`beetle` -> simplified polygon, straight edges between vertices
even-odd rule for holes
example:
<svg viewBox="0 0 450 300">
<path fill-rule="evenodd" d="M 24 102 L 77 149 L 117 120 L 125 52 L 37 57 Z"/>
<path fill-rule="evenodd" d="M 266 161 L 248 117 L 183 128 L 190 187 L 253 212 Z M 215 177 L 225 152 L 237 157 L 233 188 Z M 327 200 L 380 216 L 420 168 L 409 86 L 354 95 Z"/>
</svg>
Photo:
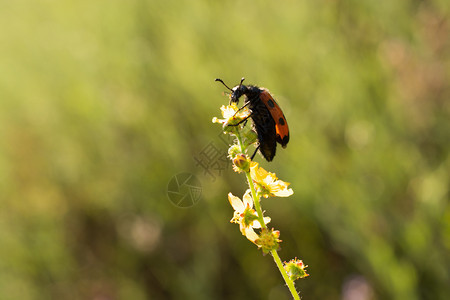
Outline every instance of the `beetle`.
<svg viewBox="0 0 450 300">
<path fill-rule="evenodd" d="M 221 79 L 217 78 L 215 81 L 221 82 L 227 89 L 231 91 L 230 98 L 230 104 L 234 103 L 239 104 L 240 97 L 245 96 L 244 105 L 238 110 L 248 106 L 253 124 L 253 129 L 256 133 L 258 138 L 258 145 L 251 158 L 252 160 L 258 150 L 268 162 L 272 161 L 276 152 L 277 141 L 285 149 L 289 140 L 289 128 L 285 117 L 281 109 L 273 97 L 267 89 L 253 85 L 243 85 L 244 78 L 242 78 L 239 84 L 233 88 L 229 88 Z M 241 122 L 246 121 L 247 118 Z"/>
</svg>

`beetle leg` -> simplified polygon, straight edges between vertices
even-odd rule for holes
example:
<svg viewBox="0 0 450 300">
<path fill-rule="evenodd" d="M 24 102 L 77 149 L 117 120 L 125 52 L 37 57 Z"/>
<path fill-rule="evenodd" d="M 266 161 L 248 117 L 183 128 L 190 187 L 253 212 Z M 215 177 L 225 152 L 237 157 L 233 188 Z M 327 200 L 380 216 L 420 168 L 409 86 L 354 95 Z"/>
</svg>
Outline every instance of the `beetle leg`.
<svg viewBox="0 0 450 300">
<path fill-rule="evenodd" d="M 253 159 L 255 156 L 260 147 L 260 145 L 258 145 L 256 149 L 255 150 L 255 151 L 251 157 L 252 162 L 253 160 Z"/>
<path fill-rule="evenodd" d="M 248 102 L 245 104 L 235 112 L 234 116 L 240 111 L 244 108 L 250 104 L 250 102 Z"/>
<path fill-rule="evenodd" d="M 228 126 L 237 126 L 243 123 L 244 122 L 245 122 L 244 127 L 246 124 L 246 123 L 248 120 L 252 115 L 251 113 L 250 115 L 240 121 L 239 123 L 235 124 L 228 124 Z"/>
</svg>

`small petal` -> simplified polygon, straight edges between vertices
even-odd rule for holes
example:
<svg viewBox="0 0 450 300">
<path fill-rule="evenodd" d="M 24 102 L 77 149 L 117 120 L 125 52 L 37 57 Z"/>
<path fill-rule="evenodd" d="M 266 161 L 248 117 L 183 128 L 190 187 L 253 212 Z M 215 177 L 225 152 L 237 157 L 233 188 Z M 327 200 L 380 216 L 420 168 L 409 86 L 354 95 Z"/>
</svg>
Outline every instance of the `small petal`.
<svg viewBox="0 0 450 300">
<path fill-rule="evenodd" d="M 245 235 L 247 238 L 248 239 L 254 243 L 255 243 L 257 239 L 259 239 L 258 233 L 257 235 L 254 230 L 252 229 L 254 228 L 249 227 L 245 229 Z"/>
<path fill-rule="evenodd" d="M 275 192 L 274 193 L 275 196 L 282 197 L 288 197 L 292 195 L 293 194 L 293 190 L 291 188 L 289 189 L 285 189 Z"/>
<path fill-rule="evenodd" d="M 246 207 L 247 205 L 252 208 L 253 208 L 253 199 L 251 195 L 251 190 L 249 189 L 247 189 L 243 197 L 243 202 Z"/>
<path fill-rule="evenodd" d="M 235 196 L 231 193 L 228 194 L 228 199 L 230 203 L 235 211 L 241 213 L 244 211 L 245 207 L 244 203 L 237 197 Z"/>
<path fill-rule="evenodd" d="M 259 220 L 255 220 L 252 225 L 252 227 L 257 229 L 261 228 L 261 224 L 260 224 Z M 271 218 L 269 217 L 264 217 L 263 219 L 265 224 L 268 224 L 271 220 Z"/>
</svg>

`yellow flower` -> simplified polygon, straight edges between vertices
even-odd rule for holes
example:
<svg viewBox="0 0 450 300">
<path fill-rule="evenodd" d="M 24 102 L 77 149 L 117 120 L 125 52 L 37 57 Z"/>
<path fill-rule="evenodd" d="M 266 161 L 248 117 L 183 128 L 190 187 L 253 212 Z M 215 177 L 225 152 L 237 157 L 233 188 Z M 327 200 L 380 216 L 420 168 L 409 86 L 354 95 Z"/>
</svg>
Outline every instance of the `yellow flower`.
<svg viewBox="0 0 450 300">
<path fill-rule="evenodd" d="M 240 224 L 240 232 L 253 242 L 258 238 L 258 235 L 254 232 L 253 228 L 261 228 L 261 225 L 258 220 L 258 216 L 256 212 L 253 208 L 253 200 L 251 196 L 251 191 L 247 190 L 243 197 L 243 202 L 237 197 L 229 193 L 228 196 L 229 201 L 235 211 L 233 217 L 229 222 Z M 270 223 L 270 217 L 263 217 L 265 224 Z"/>
<path fill-rule="evenodd" d="M 213 123 L 217 123 L 222 124 L 224 128 L 229 125 L 235 125 L 239 124 L 242 120 L 246 119 L 250 115 L 250 111 L 246 108 L 239 110 L 235 102 L 230 105 L 226 106 L 223 105 L 220 109 L 223 117 L 223 119 L 219 119 L 215 116 L 212 120 Z"/>
<path fill-rule="evenodd" d="M 274 173 L 271 173 L 262 168 L 258 166 L 258 163 L 252 162 L 250 166 L 250 173 L 253 180 L 256 184 L 258 191 L 263 197 L 267 198 L 270 196 L 287 197 L 293 194 L 293 191 L 290 187 L 288 190 L 288 185 L 291 184 L 278 179 Z"/>
</svg>

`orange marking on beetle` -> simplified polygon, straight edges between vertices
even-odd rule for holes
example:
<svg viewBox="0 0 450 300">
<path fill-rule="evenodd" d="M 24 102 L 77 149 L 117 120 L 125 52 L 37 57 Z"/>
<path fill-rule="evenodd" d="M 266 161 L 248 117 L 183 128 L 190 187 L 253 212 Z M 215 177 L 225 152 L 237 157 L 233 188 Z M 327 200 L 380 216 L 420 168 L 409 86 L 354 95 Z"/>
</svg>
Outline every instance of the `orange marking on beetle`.
<svg viewBox="0 0 450 300">
<path fill-rule="evenodd" d="M 262 91 L 260 95 L 260 98 L 269 110 L 270 113 L 275 122 L 276 131 L 277 135 L 277 142 L 281 144 L 284 149 L 289 141 L 289 130 L 286 119 L 281 109 L 268 91 L 267 89 L 261 88 Z"/>
</svg>

